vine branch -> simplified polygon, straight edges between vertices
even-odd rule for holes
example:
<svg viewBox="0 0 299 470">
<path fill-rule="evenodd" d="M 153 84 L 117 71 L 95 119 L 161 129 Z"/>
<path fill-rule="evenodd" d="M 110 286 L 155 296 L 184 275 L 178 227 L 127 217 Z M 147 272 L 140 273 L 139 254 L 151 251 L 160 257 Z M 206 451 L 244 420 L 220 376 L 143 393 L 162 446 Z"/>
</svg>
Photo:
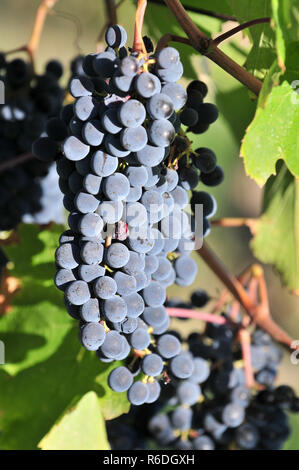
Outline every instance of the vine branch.
<svg viewBox="0 0 299 470">
<path fill-rule="evenodd" d="M 0 164 L 0 174 L 7 170 L 11 168 L 13 168 L 26 162 L 34 158 L 34 155 L 30 152 L 29 152 L 17 156 L 17 157 L 10 159 Z"/>
<path fill-rule="evenodd" d="M 206 244 L 204 244 L 197 252 L 205 262 L 223 283 L 243 308 L 253 322 L 271 335 L 271 337 L 280 343 L 289 350 L 290 350 L 293 339 L 280 327 L 276 323 L 272 318 L 270 314 L 266 290 L 265 282 L 260 274 L 259 278 L 260 286 L 260 292 L 261 304 L 254 302 L 241 283 L 236 277 L 232 275 Z"/>
<path fill-rule="evenodd" d="M 234 61 L 228 56 L 218 49 L 208 37 L 196 26 L 183 7 L 179 0 L 164 0 L 166 4 L 172 12 L 190 40 L 191 45 L 199 52 L 207 57 L 243 84 L 250 90 L 258 96 L 262 86 L 262 82 L 261 82 Z"/>
<path fill-rule="evenodd" d="M 6 54 L 10 54 L 22 51 L 26 52 L 29 56 L 32 64 L 33 63 L 35 54 L 38 47 L 46 18 L 48 14 L 51 10 L 56 4 L 60 0 L 42 0 L 39 6 L 38 6 L 32 30 L 30 37 L 28 41 L 25 45 L 7 52 Z"/>
<path fill-rule="evenodd" d="M 271 18 L 270 17 L 266 17 L 264 18 L 260 18 L 249 21 L 238 26 L 220 35 L 214 39 L 213 39 L 212 43 L 217 46 L 218 45 L 225 40 L 231 37 L 241 31 L 251 26 L 264 23 L 270 23 Z"/>
<path fill-rule="evenodd" d="M 117 24 L 117 9 L 116 5 L 115 0 L 105 0 L 106 8 L 107 19 L 108 19 L 107 23 L 107 27 Z"/>
</svg>

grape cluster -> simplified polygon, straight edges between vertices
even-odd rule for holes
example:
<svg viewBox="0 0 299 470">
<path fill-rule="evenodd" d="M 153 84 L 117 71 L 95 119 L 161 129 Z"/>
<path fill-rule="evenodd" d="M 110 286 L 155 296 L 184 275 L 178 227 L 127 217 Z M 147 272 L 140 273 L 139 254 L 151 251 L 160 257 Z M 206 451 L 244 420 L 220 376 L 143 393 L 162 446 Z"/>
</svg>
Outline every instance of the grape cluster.
<svg viewBox="0 0 299 470">
<path fill-rule="evenodd" d="M 89 55 L 73 63 L 73 76 L 69 84 L 69 90 L 75 101 L 63 108 L 59 119 L 52 120 L 51 133 L 38 139 L 33 146 L 34 153 L 41 160 L 57 160 L 57 170 L 65 208 L 70 212 L 68 219 L 70 229 L 61 235 L 55 258 L 57 269 L 55 285 L 64 292 L 66 307 L 70 315 L 79 320 L 80 340 L 86 349 L 96 352 L 102 362 L 125 361 L 124 365 L 114 368 L 108 379 L 110 387 L 117 392 L 127 391 L 130 402 L 135 405 L 157 401 L 160 391 L 159 380 L 169 366 L 179 379 L 184 372 L 184 356 L 180 355 L 181 344 L 176 337 L 167 333 L 169 319 L 165 309 L 166 288 L 174 283 L 183 286 L 191 285 L 195 278 L 198 268 L 190 255 L 194 247 L 194 233 L 196 229 L 195 204 L 191 205 L 192 217 L 187 216 L 188 190 L 195 188 L 202 177 L 216 170 L 216 155 L 208 149 L 191 150 L 191 143 L 181 125 L 180 115 L 192 108 L 202 122 L 213 123 L 217 114 L 214 105 L 204 106 L 202 96 L 200 108 L 193 100 L 205 86 L 197 80 L 187 93 L 176 81 L 182 77 L 183 70 L 178 51 L 170 46 L 150 56 L 126 51 L 126 32 L 120 25 L 109 27 L 106 33 L 107 49 L 103 52 Z M 206 193 L 206 199 L 203 203 L 206 219 L 216 210 L 216 201 Z M 134 380 L 140 372 L 145 376 L 144 380 Z M 208 158 L 213 158 L 213 164 L 207 165 Z M 57 159 L 57 147 L 62 152 Z"/>
<path fill-rule="evenodd" d="M 19 58 L 14 59 L 8 63 L 4 54 L 0 54 L 0 79 L 4 85 L 5 95 L 5 104 L 0 104 L 0 165 L 23 154 L 31 153 L 32 142 L 46 130 L 46 120 L 59 114 L 65 94 L 59 84 L 59 80 L 63 72 L 61 64 L 55 60 L 47 63 L 44 73 L 40 75 L 34 73 L 30 64 Z M 16 227 L 25 215 L 34 214 L 41 210 L 40 199 L 42 192 L 39 179 L 47 174 L 49 163 L 29 160 L 17 166 L 3 170 L 1 174 L 0 203 L 0 230 L 9 230 Z"/>
<path fill-rule="evenodd" d="M 166 369 L 169 383 L 163 386 L 159 399 L 153 407 L 145 405 L 138 409 L 133 407 L 129 415 L 115 420 L 108 425 L 108 433 L 112 447 L 119 450 L 122 443 L 117 441 L 118 426 L 127 427 L 126 438 L 126 448 L 148 448 L 149 440 L 157 448 L 172 448 L 178 450 L 211 450 L 218 449 L 273 450 L 280 449 L 290 434 L 287 412 L 299 412 L 299 401 L 291 387 L 285 385 L 275 386 L 272 378 L 276 376 L 282 356 L 281 351 L 268 334 L 258 328 L 253 332 L 251 349 L 252 365 L 255 374 L 256 386 L 250 388 L 246 387 L 245 373 L 242 360 L 241 348 L 238 338 L 238 325 L 229 322 L 222 325 L 207 323 L 203 333 L 191 333 L 185 341 L 177 331 L 170 332 L 183 346 L 180 353 Z M 170 305 L 185 308 L 193 308 L 199 304 L 202 306 L 209 298 L 203 290 L 192 293 L 191 302 L 168 301 Z M 271 380 L 260 380 L 261 371 L 266 370 L 272 370 Z"/>
</svg>

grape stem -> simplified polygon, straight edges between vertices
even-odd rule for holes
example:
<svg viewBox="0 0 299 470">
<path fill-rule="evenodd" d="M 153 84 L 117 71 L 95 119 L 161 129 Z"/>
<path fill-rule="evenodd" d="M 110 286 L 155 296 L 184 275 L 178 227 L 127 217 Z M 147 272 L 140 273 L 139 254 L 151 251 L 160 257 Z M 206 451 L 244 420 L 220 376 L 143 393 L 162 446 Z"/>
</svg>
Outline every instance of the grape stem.
<svg viewBox="0 0 299 470">
<path fill-rule="evenodd" d="M 17 156 L 17 157 L 10 159 L 0 164 L 0 174 L 9 169 L 15 167 L 24 163 L 29 160 L 33 159 L 34 157 L 34 155 L 30 152 L 29 152 Z"/>
<path fill-rule="evenodd" d="M 293 339 L 279 326 L 278 326 L 271 316 L 270 312 L 266 285 L 262 270 L 258 265 L 259 271 L 255 264 L 255 275 L 259 280 L 259 291 L 260 303 L 254 302 L 251 297 L 246 291 L 242 284 L 235 276 L 231 274 L 210 248 L 204 243 L 200 249 L 197 252 L 205 262 L 233 295 L 253 322 L 258 326 L 270 334 L 270 336 L 283 345 L 289 352 Z"/>
<path fill-rule="evenodd" d="M 164 0 L 166 4 L 172 12 L 188 37 L 193 48 L 197 50 L 200 53 L 206 56 L 239 81 L 255 94 L 258 96 L 262 86 L 262 82 L 256 78 L 221 51 L 213 43 L 195 24 L 189 16 L 179 0 Z"/>
<path fill-rule="evenodd" d="M 246 385 L 249 389 L 253 387 L 255 383 L 253 371 L 251 362 L 250 339 L 250 334 L 247 330 L 243 329 L 239 331 L 240 345 L 241 343 L 242 356 L 244 365 L 245 381 Z"/>
<path fill-rule="evenodd" d="M 264 18 L 260 18 L 249 21 L 238 26 L 220 35 L 214 39 L 213 38 L 212 44 L 216 46 L 218 46 L 220 43 L 236 34 L 241 31 L 251 26 L 264 23 L 270 23 L 271 18 L 270 17 L 266 17 Z"/>
<path fill-rule="evenodd" d="M 233 21 L 237 22 L 237 19 L 233 16 L 222 14 L 208 10 L 192 6 L 186 5 L 185 4 L 185 9 L 190 12 L 196 13 L 207 16 L 215 18 L 226 21 Z M 148 0 L 151 2 L 149 3 L 157 4 L 162 6 L 166 6 L 165 5 L 163 0 Z"/>
<path fill-rule="evenodd" d="M 37 10 L 31 34 L 29 39 L 26 45 L 20 47 L 7 52 L 6 54 L 10 54 L 22 51 L 27 52 L 28 55 L 33 66 L 34 61 L 34 57 L 39 44 L 45 21 L 47 16 L 51 10 L 56 4 L 60 0 L 42 0 Z"/>
<path fill-rule="evenodd" d="M 144 18 L 145 13 L 147 5 L 147 0 L 138 0 L 138 4 L 136 12 L 134 36 L 133 49 L 134 52 L 142 53 L 146 55 L 146 50 L 142 37 L 142 30 Z"/>
<path fill-rule="evenodd" d="M 223 316 L 212 314 L 214 313 L 208 313 L 190 309 L 178 308 L 167 307 L 166 310 L 167 314 L 172 317 L 183 318 L 195 319 L 199 319 L 205 322 L 209 322 L 217 324 L 223 324 L 227 323 L 227 320 Z"/>
<path fill-rule="evenodd" d="M 223 219 L 212 220 L 211 223 L 212 226 L 225 227 L 240 227 L 245 226 L 249 228 L 253 235 L 256 231 L 256 227 L 258 222 L 258 218 L 221 218 Z"/>
</svg>

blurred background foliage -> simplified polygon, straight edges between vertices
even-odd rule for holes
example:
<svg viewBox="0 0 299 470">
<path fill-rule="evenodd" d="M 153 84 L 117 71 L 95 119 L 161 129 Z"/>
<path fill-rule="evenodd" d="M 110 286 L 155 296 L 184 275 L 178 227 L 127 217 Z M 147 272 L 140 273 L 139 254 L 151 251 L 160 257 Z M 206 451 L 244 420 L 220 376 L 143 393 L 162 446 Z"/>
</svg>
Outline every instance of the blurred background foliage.
<svg viewBox="0 0 299 470">
<path fill-rule="evenodd" d="M 215 151 L 226 176 L 224 183 L 212 191 L 218 202 L 217 218 L 226 217 L 258 217 L 261 211 L 262 189 L 245 174 L 243 162 L 239 156 L 240 144 L 246 128 L 253 118 L 256 106 L 254 99 L 242 85 L 206 58 L 202 57 L 186 46 L 180 46 L 182 60 L 186 68 L 185 84 L 191 79 L 197 77 L 206 82 L 209 88 L 208 101 L 216 103 L 219 108 L 219 119 L 204 135 L 194 136 L 194 145 L 210 147 Z M 62 61 L 67 72 L 72 58 L 78 54 L 86 54 L 95 50 L 97 37 L 106 20 L 104 0 L 61 0 L 47 19 L 37 56 L 37 71 L 41 70 L 48 59 L 57 58 Z M 35 11 L 40 0 L 2 0 L 0 4 L 0 50 L 6 51 L 25 44 L 31 31 Z M 221 228 L 215 227 L 207 240 L 210 245 L 230 270 L 237 274 L 254 261 L 249 245 L 251 237 L 248 228 Z M 265 271 L 273 317 L 295 338 L 299 338 L 299 300 L 283 288 L 279 277 L 270 266 L 265 266 Z M 162 32 L 166 33 L 171 31 L 179 33 L 180 29 L 169 11 L 161 15 L 161 7 L 149 4 L 150 15 L 146 18 L 144 33 L 157 40 Z M 199 267 L 197 280 L 193 288 L 181 288 L 177 286 L 169 289 L 169 294 L 186 299 L 195 286 L 208 290 L 212 297 L 217 297 L 223 288 L 221 284 L 204 263 L 196 257 Z M 250 47 L 249 42 L 242 34 L 237 34 L 234 39 L 223 44 L 220 48 L 240 64 L 244 63 Z M 291 384 L 299 393 L 299 366 L 291 365 L 289 357 L 286 352 L 278 382 Z M 125 0 L 118 11 L 118 21 L 127 29 L 129 38 L 128 43 L 132 42 L 135 7 L 132 1 Z M 192 17 L 202 29 L 210 35 L 215 36 L 223 28 L 228 29 L 236 25 L 221 22 L 220 20 L 192 14 Z M 291 448 L 299 448 L 299 430 L 294 440 Z M 184 322 L 179 322 L 179 327 L 184 329 Z M 202 7 L 201 2 L 197 1 L 192 3 Z M 203 2 L 206 9 L 209 2 Z M 65 83 L 69 74 L 65 73 Z"/>
</svg>

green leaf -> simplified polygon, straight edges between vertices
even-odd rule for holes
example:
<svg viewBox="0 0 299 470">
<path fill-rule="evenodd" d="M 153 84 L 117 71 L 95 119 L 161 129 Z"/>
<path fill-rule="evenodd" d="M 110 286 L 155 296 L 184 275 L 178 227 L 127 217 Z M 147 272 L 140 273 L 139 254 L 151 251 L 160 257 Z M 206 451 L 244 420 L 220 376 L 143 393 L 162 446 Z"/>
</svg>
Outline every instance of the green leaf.
<svg viewBox="0 0 299 470">
<path fill-rule="evenodd" d="M 252 47 L 246 61 L 245 65 L 248 70 L 260 79 L 264 78 L 268 70 L 275 59 L 276 55 L 275 50 L 275 34 L 269 23 L 262 24 L 254 25 L 248 29 L 252 43 Z M 241 24 L 251 20 L 259 18 L 270 17 L 271 15 L 271 0 L 228 0 L 228 1 L 233 13 Z M 243 33 L 246 34 L 246 29 Z"/>
<path fill-rule="evenodd" d="M 283 69 L 285 69 L 287 50 L 288 43 L 299 41 L 299 30 L 298 26 L 299 14 L 299 0 L 272 0 L 272 7 L 276 36 L 276 44 L 279 66 Z"/>
<path fill-rule="evenodd" d="M 289 417 L 290 426 L 292 431 L 291 435 L 284 445 L 283 450 L 299 450 L 299 417 L 298 413 L 296 414 L 290 414 Z"/>
<path fill-rule="evenodd" d="M 264 207 L 262 216 L 258 221 L 254 238 L 251 244 L 255 256 L 265 263 L 273 264 L 282 276 L 284 284 L 294 293 L 299 294 L 299 181 L 296 180 L 287 169 L 283 162 L 279 162 L 278 167 L 278 175 L 269 179 L 265 188 Z"/>
<path fill-rule="evenodd" d="M 77 327 L 73 327 L 69 332 L 61 345 L 53 355 L 45 361 L 20 372 L 13 378 L 0 367 L 0 427 L 1 431 L 0 438 L 0 449 L 35 449 L 40 441 L 59 418 L 74 402 L 78 402 L 88 391 L 93 391 L 97 394 L 102 412 L 105 419 L 112 419 L 128 411 L 130 406 L 125 393 L 117 393 L 112 391 L 107 384 L 107 378 L 111 370 L 120 363 L 105 364 L 100 362 L 95 353 L 84 350 L 78 340 Z"/>
<path fill-rule="evenodd" d="M 53 278 L 55 272 L 54 259 L 54 254 L 62 228 L 58 226 L 53 226 L 51 231 L 45 230 L 40 231 L 36 225 L 22 225 L 19 231 L 20 243 L 2 247 L 14 266 L 8 273 L 20 279 L 21 283 L 21 289 L 13 299 L 13 310 L 0 319 L 0 339 L 5 342 L 6 356 L 6 363 L 2 368 L 13 375 L 26 368 L 43 361 L 53 354 L 61 344 L 74 321 L 66 314 L 62 294 L 54 287 Z"/>
<path fill-rule="evenodd" d="M 294 90 L 288 82 L 284 81 L 280 86 L 273 88 L 267 100 L 264 108 L 258 108 L 254 119 L 248 128 L 241 147 L 241 154 L 244 159 L 246 171 L 258 184 L 263 185 L 271 174 L 275 174 L 275 164 L 279 159 L 283 159 L 291 173 L 298 177 L 299 175 L 299 157 L 298 159 L 299 145 L 298 131 L 299 125 L 299 108 Z"/>
<path fill-rule="evenodd" d="M 46 436 L 42 439 L 38 445 L 43 450 L 111 450 L 107 438 L 104 419 L 101 410 L 97 396 L 95 392 L 89 392 L 83 396 L 76 406 L 68 410 L 57 424 L 55 424 Z"/>
</svg>

